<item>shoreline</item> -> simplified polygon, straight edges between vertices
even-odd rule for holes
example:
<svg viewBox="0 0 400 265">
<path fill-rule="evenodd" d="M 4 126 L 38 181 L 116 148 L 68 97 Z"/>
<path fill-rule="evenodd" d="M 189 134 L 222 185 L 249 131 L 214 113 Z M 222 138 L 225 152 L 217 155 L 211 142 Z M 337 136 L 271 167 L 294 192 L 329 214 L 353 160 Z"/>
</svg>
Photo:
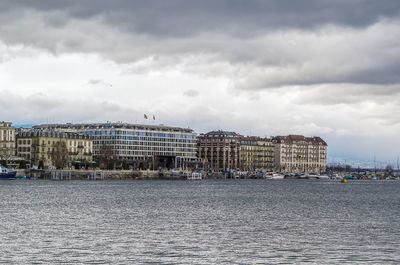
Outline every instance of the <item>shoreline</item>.
<svg viewBox="0 0 400 265">
<path fill-rule="evenodd" d="M 269 180 L 255 175 L 251 175 L 236 177 L 229 176 L 219 173 L 214 173 L 202 174 L 201 179 L 190 179 L 190 175 L 186 175 L 178 172 L 170 171 L 163 171 L 165 172 L 146 170 L 34 170 L 28 169 L 30 170 L 17 170 L 17 179 L 29 178 L 41 180 L 120 180 L 213 180 L 236 179 L 252 179 Z M 304 178 L 289 176 L 289 177 L 282 178 L 286 180 L 299 179 L 303 180 L 334 181 L 340 181 L 340 179 L 331 178 L 327 179 Z M 383 178 L 373 179 L 369 178 L 349 179 L 352 181 L 362 180 L 366 181 L 371 180 L 371 181 L 382 180 L 400 180 L 398 176 L 397 178 L 391 178 L 387 179 Z"/>
</svg>

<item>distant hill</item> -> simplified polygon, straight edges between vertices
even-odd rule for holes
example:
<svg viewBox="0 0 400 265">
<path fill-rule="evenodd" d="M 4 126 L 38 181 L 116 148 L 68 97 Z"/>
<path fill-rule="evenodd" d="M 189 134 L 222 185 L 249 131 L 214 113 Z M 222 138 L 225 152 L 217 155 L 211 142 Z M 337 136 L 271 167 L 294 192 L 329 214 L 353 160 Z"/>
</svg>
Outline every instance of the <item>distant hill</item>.
<svg viewBox="0 0 400 265">
<path fill-rule="evenodd" d="M 17 124 L 12 126 L 16 127 L 14 128 L 31 128 L 35 125 L 33 124 Z"/>
</svg>

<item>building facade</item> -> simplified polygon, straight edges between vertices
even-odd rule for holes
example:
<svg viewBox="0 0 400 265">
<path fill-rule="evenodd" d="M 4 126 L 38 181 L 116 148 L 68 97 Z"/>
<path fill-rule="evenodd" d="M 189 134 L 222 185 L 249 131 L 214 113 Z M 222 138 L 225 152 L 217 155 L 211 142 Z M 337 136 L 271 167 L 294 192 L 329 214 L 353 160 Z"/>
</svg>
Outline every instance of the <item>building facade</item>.
<svg viewBox="0 0 400 265">
<path fill-rule="evenodd" d="M 43 166 L 44 168 L 55 167 L 57 162 L 56 160 L 65 159 L 65 166 L 78 165 L 89 165 L 93 163 L 93 141 L 89 136 L 76 134 L 77 133 L 34 130 L 19 133 L 17 136 L 17 153 L 19 157 L 24 158 L 27 163 L 35 167 Z M 60 157 L 64 155 L 64 158 Z"/>
<path fill-rule="evenodd" d="M 198 162 L 196 155 L 197 134 L 190 129 L 160 125 L 145 125 L 121 123 L 94 123 L 92 124 L 56 124 L 35 126 L 34 128 L 78 133 L 89 136 L 93 138 L 93 149 L 95 157 L 100 157 L 105 147 L 109 148 L 116 157 L 119 163 L 124 161 L 130 164 L 141 163 L 147 162 L 151 168 L 156 168 L 160 167 L 171 168 L 186 167 L 188 164 Z"/>
<path fill-rule="evenodd" d="M 307 137 L 300 135 L 291 135 L 287 136 L 278 136 L 271 138 L 275 146 L 275 170 L 283 173 L 287 172 L 296 173 L 321 173 L 326 171 L 327 159 L 327 143 L 319 137 Z"/>
<path fill-rule="evenodd" d="M 241 169 L 247 171 L 259 170 L 263 170 L 272 171 L 274 168 L 274 145 L 271 139 L 252 136 L 250 137 L 243 137 L 241 140 L 240 151 Z"/>
<path fill-rule="evenodd" d="M 201 134 L 198 138 L 198 157 L 204 161 L 204 165 L 207 165 L 208 169 L 224 171 L 234 169 L 240 169 L 240 144 L 242 136 L 234 132 L 218 131 L 213 131 L 205 134 Z"/>
<path fill-rule="evenodd" d="M 13 127 L 11 122 L 6 122 L 2 121 L 1 123 L 0 121 L 0 160 L 8 160 L 13 157 L 14 157 L 16 153 L 15 150 L 15 127 Z"/>
</svg>

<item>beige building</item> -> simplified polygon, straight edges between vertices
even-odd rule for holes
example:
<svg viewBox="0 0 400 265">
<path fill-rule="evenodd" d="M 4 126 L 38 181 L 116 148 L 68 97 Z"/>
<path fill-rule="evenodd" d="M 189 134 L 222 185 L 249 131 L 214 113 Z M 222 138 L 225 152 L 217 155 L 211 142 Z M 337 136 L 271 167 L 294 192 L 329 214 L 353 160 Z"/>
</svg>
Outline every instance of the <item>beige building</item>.
<svg viewBox="0 0 400 265">
<path fill-rule="evenodd" d="M 11 122 L 6 122 L 2 121 L 1 123 L 0 121 L 0 160 L 8 160 L 13 157 L 15 156 L 15 127 L 13 127 Z"/>
<path fill-rule="evenodd" d="M 213 131 L 205 134 L 201 134 L 198 138 L 198 157 L 202 159 L 207 166 L 208 169 L 216 170 L 220 170 L 240 169 L 240 141 L 242 136 L 234 132 L 218 131 Z"/>
<path fill-rule="evenodd" d="M 319 137 L 307 137 L 300 135 L 291 135 L 287 136 L 278 136 L 271 138 L 275 146 L 275 170 L 284 173 L 288 172 L 293 173 L 320 173 L 325 172 L 327 161 L 327 143 Z"/>
<path fill-rule="evenodd" d="M 33 166 L 42 166 L 45 168 L 54 167 L 60 157 L 66 156 L 61 160 L 66 160 L 66 165 L 80 165 L 93 163 L 93 141 L 89 136 L 81 135 L 74 133 L 35 130 L 21 132 L 17 137 L 17 153 L 19 157 L 24 158 L 27 162 Z"/>
<path fill-rule="evenodd" d="M 257 170 L 266 170 L 270 171 L 274 169 L 274 145 L 271 139 L 252 136 L 253 137 L 243 137 L 241 140 L 240 151 L 241 169 L 246 171 Z"/>
</svg>

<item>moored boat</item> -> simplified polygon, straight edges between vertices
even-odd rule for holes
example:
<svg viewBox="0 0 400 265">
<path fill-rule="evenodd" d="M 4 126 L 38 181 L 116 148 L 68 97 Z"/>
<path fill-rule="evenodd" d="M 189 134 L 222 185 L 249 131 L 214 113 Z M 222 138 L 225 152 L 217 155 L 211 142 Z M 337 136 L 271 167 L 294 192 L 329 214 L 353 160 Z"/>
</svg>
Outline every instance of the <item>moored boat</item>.
<svg viewBox="0 0 400 265">
<path fill-rule="evenodd" d="M 267 174 L 266 173 L 265 179 L 284 179 L 284 175 L 282 174 L 272 172 Z"/>
<path fill-rule="evenodd" d="M 317 179 L 318 177 L 318 175 L 312 173 L 310 174 L 309 174 L 305 177 L 308 179 Z"/>
<path fill-rule="evenodd" d="M 16 177 L 16 175 L 17 171 L 9 169 L 3 166 L 0 166 L 0 179 L 15 179 Z"/>
<path fill-rule="evenodd" d="M 326 174 L 320 174 L 322 175 L 318 175 L 317 178 L 320 179 L 330 179 L 330 177 Z"/>
<path fill-rule="evenodd" d="M 202 173 L 198 172 L 193 172 L 191 173 L 187 173 L 186 176 L 186 180 L 202 180 L 203 176 L 202 178 Z"/>
</svg>

